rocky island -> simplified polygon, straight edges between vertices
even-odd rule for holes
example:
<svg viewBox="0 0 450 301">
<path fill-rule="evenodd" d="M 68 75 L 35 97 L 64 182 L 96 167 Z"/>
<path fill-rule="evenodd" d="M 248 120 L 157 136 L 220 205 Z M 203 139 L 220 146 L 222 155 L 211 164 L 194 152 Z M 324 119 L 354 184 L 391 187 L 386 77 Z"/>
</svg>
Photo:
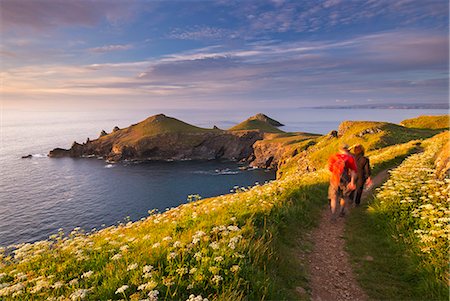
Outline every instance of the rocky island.
<svg viewBox="0 0 450 301">
<path fill-rule="evenodd" d="M 143 121 L 123 129 L 116 127 L 110 134 L 103 130 L 98 138 L 94 140 L 87 139 L 84 143 L 74 142 L 70 149 L 56 148 L 49 152 L 49 157 L 57 158 L 62 157 L 101 157 L 110 162 L 117 162 L 125 160 L 211 160 L 218 159 L 250 162 L 255 162 L 257 167 L 274 167 L 276 161 L 273 154 L 269 151 L 269 158 L 264 158 L 267 151 L 255 151 L 255 142 L 264 140 L 279 135 L 290 135 L 279 129 L 283 124 L 263 114 L 258 114 L 227 130 L 221 130 L 215 126 L 211 129 L 201 128 L 162 114 L 149 117 Z M 255 153 L 259 155 L 257 159 Z"/>
</svg>

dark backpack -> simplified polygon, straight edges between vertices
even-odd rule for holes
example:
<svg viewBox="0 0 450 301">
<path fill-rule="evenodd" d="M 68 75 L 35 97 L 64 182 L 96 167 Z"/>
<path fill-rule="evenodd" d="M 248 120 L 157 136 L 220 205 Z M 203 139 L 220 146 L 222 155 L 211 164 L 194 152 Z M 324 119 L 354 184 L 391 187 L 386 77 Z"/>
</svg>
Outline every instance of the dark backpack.
<svg viewBox="0 0 450 301">
<path fill-rule="evenodd" d="M 347 188 L 348 184 L 349 184 L 351 179 L 350 178 L 349 171 L 346 165 L 346 161 L 344 160 L 340 160 L 338 164 L 341 172 L 339 178 L 340 179 L 339 186 L 343 190 Z"/>
</svg>

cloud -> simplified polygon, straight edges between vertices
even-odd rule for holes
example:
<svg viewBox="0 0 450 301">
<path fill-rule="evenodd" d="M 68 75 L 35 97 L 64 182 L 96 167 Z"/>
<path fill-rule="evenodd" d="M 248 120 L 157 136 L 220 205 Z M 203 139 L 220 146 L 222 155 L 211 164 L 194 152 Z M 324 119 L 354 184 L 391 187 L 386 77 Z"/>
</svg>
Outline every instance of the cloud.
<svg viewBox="0 0 450 301">
<path fill-rule="evenodd" d="M 217 40 L 225 38 L 232 38 L 236 36 L 235 32 L 230 30 L 221 28 L 205 26 L 205 27 L 198 26 L 194 26 L 194 27 L 186 29 L 179 29 L 181 28 L 173 29 L 172 32 L 167 37 L 173 39 L 188 40 Z"/>
<path fill-rule="evenodd" d="M 235 3 L 235 15 L 249 24 L 241 34 L 245 35 L 280 32 L 315 32 L 332 29 L 338 26 L 345 26 L 366 23 L 372 19 L 378 18 L 378 22 L 384 22 L 389 23 L 396 22 L 400 25 L 407 25 L 416 24 L 424 20 L 441 20 L 442 25 L 448 24 L 448 1 L 429 1 L 411 0 L 403 1 L 381 0 L 369 0 L 365 1 L 353 0 L 331 0 L 321 1 L 312 0 L 308 1 L 274 1 L 273 6 L 269 7 L 266 1 L 247 1 L 243 3 Z"/>
<path fill-rule="evenodd" d="M 115 51 L 120 51 L 127 50 L 133 48 L 133 45 L 129 44 L 117 44 L 115 45 L 106 45 L 99 47 L 89 48 L 88 51 L 96 53 L 103 53 Z"/>
<path fill-rule="evenodd" d="M 226 100 L 251 99 L 255 101 L 274 100 L 287 104 L 295 100 L 332 102 L 345 100 L 349 102 L 377 98 L 411 101 L 442 101 L 448 97 L 448 77 L 447 36 L 425 31 L 405 31 L 399 30 L 361 36 L 337 42 L 328 40 L 314 41 L 252 43 L 231 49 L 224 45 L 217 45 L 134 62 L 91 64 L 79 66 L 57 65 L 40 65 L 9 69 L 1 74 L 4 79 L 4 90 L 7 96 L 18 95 L 64 95 L 97 97 L 104 96 L 131 96 L 148 101 L 165 99 L 169 104 L 181 101 L 191 101 L 200 106 L 217 99 Z"/>
<path fill-rule="evenodd" d="M 90 26 L 94 26 L 104 19 L 111 23 L 122 21 L 131 17 L 135 9 L 134 1 L 99 1 L 89 0 L 77 1 L 55 0 L 2 0 L 0 3 L 1 17 L 1 26 L 3 31 L 13 28 L 28 29 L 35 31 L 55 28 L 59 26 L 75 25 Z"/>
</svg>

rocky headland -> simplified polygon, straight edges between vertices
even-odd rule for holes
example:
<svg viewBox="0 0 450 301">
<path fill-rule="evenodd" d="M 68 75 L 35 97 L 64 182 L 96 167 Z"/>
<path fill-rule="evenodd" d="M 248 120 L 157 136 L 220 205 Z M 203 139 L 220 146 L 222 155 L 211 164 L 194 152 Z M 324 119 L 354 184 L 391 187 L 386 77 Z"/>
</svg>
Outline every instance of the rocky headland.
<svg viewBox="0 0 450 301">
<path fill-rule="evenodd" d="M 228 130 L 222 130 L 216 127 L 209 129 L 197 127 L 163 114 L 159 114 L 150 117 L 143 121 L 123 129 L 115 127 L 111 133 L 102 130 L 99 137 L 93 141 L 89 139 L 83 143 L 74 142 L 70 149 L 56 148 L 50 151 L 49 156 L 54 158 L 67 157 L 77 158 L 82 157 L 101 157 L 110 162 L 117 162 L 125 160 L 211 160 L 218 159 L 251 162 L 255 160 L 255 154 L 254 145 L 256 141 L 264 140 L 267 133 L 284 133 L 279 128 L 282 124 L 262 114 L 258 114 Z M 265 163 L 266 160 L 259 160 Z"/>
<path fill-rule="evenodd" d="M 326 135 L 320 135 L 300 132 L 290 133 L 280 130 L 281 123 L 263 114 L 257 114 L 225 131 L 215 126 L 209 129 L 197 127 L 174 118 L 159 114 L 148 118 L 141 122 L 122 129 L 115 127 L 110 134 L 103 130 L 95 141 L 88 139 L 83 143 L 74 142 L 70 149 L 54 148 L 49 154 L 49 158 L 70 157 L 76 158 L 87 157 L 103 158 L 109 162 L 132 161 L 154 161 L 213 160 L 218 159 L 245 162 L 250 166 L 278 170 L 277 177 L 293 173 L 303 173 L 322 168 L 330 154 L 336 151 L 340 143 L 355 144 L 362 144 L 368 152 L 391 145 L 432 136 L 439 133 L 449 121 L 441 116 L 434 117 L 432 122 L 443 120 L 433 128 L 421 128 L 423 117 L 410 120 L 406 126 L 383 122 L 349 121 L 342 122 L 337 131 L 332 131 Z M 440 165 L 444 171 L 448 170 L 449 162 L 444 159 L 448 157 L 443 155 Z"/>
</svg>

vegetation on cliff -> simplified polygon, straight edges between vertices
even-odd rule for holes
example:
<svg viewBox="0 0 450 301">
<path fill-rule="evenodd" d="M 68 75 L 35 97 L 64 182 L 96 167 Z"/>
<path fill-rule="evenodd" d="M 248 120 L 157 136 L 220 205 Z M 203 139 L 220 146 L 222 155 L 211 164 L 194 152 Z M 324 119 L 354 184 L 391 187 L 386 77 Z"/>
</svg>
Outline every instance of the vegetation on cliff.
<svg viewBox="0 0 450 301">
<path fill-rule="evenodd" d="M 450 119 L 449 115 L 433 116 L 429 116 L 423 115 L 425 116 L 421 116 L 414 118 L 404 120 L 399 124 L 409 128 L 434 129 L 449 129 L 450 123 Z"/>
<path fill-rule="evenodd" d="M 273 132 L 283 132 L 276 128 L 280 123 L 262 114 L 257 114 L 246 121 L 252 126 L 245 126 L 236 130 L 221 130 L 216 127 L 212 129 L 207 129 L 194 126 L 174 118 L 160 114 L 148 118 L 143 121 L 123 129 L 116 128 L 109 134 L 103 131 L 99 138 L 94 140 L 89 140 L 82 144 L 76 143 L 68 150 L 57 148 L 49 152 L 49 157 L 89 157 L 93 156 L 102 157 L 110 161 L 133 160 L 210 160 L 215 159 L 238 160 L 249 160 L 253 152 L 252 147 L 254 142 L 264 138 L 264 133 Z"/>
<path fill-rule="evenodd" d="M 290 174 L 297 173 L 320 168 L 326 163 L 330 155 L 334 153 L 338 150 L 340 144 L 343 142 L 351 146 L 356 144 L 360 144 L 364 146 L 369 156 L 376 155 L 382 149 L 391 146 L 417 140 L 415 144 L 422 140 L 428 138 L 440 132 L 440 130 L 407 128 L 399 125 L 385 122 L 353 121 L 344 121 L 339 127 L 338 131 L 324 136 L 311 138 L 308 146 L 305 152 L 300 152 L 290 158 L 285 158 L 285 163 L 279 172 L 280 176 Z M 300 143 L 304 145 L 305 141 Z"/>
<path fill-rule="evenodd" d="M 253 130 L 257 130 L 266 133 L 285 133 L 281 130 L 277 128 L 285 125 L 261 113 L 259 113 L 230 128 L 229 131 Z"/>
</svg>

